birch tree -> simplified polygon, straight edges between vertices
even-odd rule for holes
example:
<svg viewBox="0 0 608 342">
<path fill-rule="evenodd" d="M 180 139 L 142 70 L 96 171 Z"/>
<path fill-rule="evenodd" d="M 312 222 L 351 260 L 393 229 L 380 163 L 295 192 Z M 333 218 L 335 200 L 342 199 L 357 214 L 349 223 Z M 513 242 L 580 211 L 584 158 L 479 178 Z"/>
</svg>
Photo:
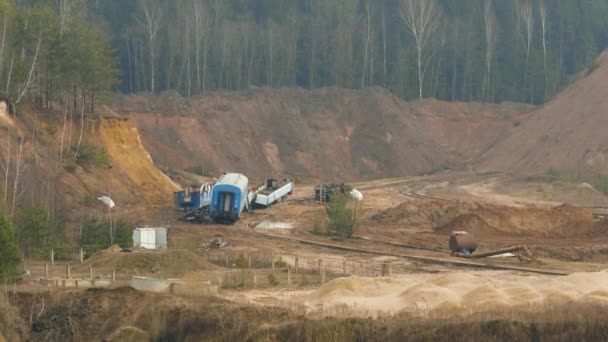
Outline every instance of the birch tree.
<svg viewBox="0 0 608 342">
<path fill-rule="evenodd" d="M 484 9 L 484 22 L 485 44 L 486 51 L 485 54 L 485 69 L 484 80 L 482 90 L 482 96 L 484 100 L 489 101 L 491 100 L 491 80 L 492 62 L 494 54 L 496 39 L 496 18 L 493 6 L 493 0 L 485 0 Z"/>
<path fill-rule="evenodd" d="M 371 7 L 372 5 L 370 0 L 365 0 L 365 18 L 366 26 L 364 40 L 364 49 L 362 77 L 361 87 L 365 87 L 366 84 L 365 79 L 366 81 L 367 67 L 369 62 L 369 58 L 371 47 L 372 23 L 372 18 Z"/>
<path fill-rule="evenodd" d="M 524 102 L 527 100 L 527 96 L 526 92 L 528 84 L 528 72 L 530 52 L 533 38 L 533 29 L 534 21 L 532 7 L 528 2 L 520 3 L 520 0 L 515 0 L 517 20 L 517 29 L 525 50 L 525 66 L 524 70 L 523 93 Z M 523 26 L 523 32 L 521 31 Z"/>
<path fill-rule="evenodd" d="M 198 92 L 200 93 L 204 91 L 203 78 L 202 74 L 205 69 L 201 70 L 201 55 L 202 45 L 204 45 L 209 27 L 210 21 L 207 8 L 202 4 L 200 0 L 196 0 L 193 2 L 194 16 L 194 26 L 195 48 L 195 52 Z"/>
<path fill-rule="evenodd" d="M 155 61 L 156 59 L 155 50 L 161 23 L 162 15 L 161 3 L 157 0 L 139 0 L 139 4 L 143 12 L 143 19 L 140 19 L 140 23 L 144 27 L 147 38 L 149 51 L 150 83 L 150 91 L 154 93 L 156 80 L 155 72 L 156 66 Z"/>
<path fill-rule="evenodd" d="M 423 95 L 423 90 L 424 76 L 429 63 L 435 53 L 428 51 L 434 35 L 440 21 L 441 13 L 435 0 L 401 0 L 400 5 L 400 16 L 414 40 L 417 56 L 417 69 L 419 92 L 419 98 L 422 99 Z"/>
<path fill-rule="evenodd" d="M 544 99 L 546 100 L 548 96 L 548 82 L 547 59 L 547 53 L 546 40 L 547 28 L 546 30 L 547 24 L 547 9 L 546 5 L 545 0 L 539 0 L 539 6 L 541 29 L 541 35 L 543 52 L 543 56 L 544 76 L 545 80 Z"/>
</svg>

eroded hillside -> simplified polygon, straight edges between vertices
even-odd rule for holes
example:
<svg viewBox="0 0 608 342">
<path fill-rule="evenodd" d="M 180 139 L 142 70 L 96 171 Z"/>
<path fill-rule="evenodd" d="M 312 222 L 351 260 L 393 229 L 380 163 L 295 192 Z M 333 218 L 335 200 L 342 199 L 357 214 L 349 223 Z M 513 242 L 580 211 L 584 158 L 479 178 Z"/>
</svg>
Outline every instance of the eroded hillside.
<svg viewBox="0 0 608 342">
<path fill-rule="evenodd" d="M 330 88 L 310 91 L 302 89 L 258 89 L 237 93 L 216 93 L 185 99 L 174 93 L 157 96 L 124 96 L 112 106 L 115 111 L 131 118 L 140 130 L 143 143 L 150 152 L 154 161 L 164 170 L 196 168 L 210 173 L 234 170 L 259 178 L 271 175 L 292 177 L 303 180 L 318 179 L 326 181 L 368 179 L 427 173 L 447 168 L 462 167 L 505 136 L 524 118 L 530 107 L 516 104 L 486 105 L 471 103 L 449 103 L 433 100 L 409 103 L 398 99 L 387 91 L 379 88 L 356 90 Z"/>
<path fill-rule="evenodd" d="M 485 169 L 506 170 L 521 173 L 543 173 L 552 168 L 559 170 L 567 170 L 571 172 L 590 171 L 597 173 L 608 173 L 608 136 L 605 131 L 608 126 L 608 85 L 608 53 L 604 53 L 584 75 L 546 105 L 531 114 L 529 119 L 524 122 L 507 138 L 486 153 L 482 164 Z"/>
</svg>

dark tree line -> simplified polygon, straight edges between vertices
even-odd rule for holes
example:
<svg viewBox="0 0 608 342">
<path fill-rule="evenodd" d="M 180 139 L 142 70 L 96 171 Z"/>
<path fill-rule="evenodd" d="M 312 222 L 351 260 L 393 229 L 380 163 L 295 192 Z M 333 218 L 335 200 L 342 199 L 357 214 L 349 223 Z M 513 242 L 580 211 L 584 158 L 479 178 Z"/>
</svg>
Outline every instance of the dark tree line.
<svg viewBox="0 0 608 342">
<path fill-rule="evenodd" d="M 31 96 L 46 104 L 67 95 L 93 100 L 96 94 L 113 88 L 120 76 L 119 89 L 125 92 L 138 92 L 176 90 L 185 95 L 197 95 L 209 90 L 235 90 L 255 86 L 275 87 L 296 86 L 311 88 L 330 86 L 350 87 L 383 86 L 403 98 L 434 97 L 446 100 L 515 101 L 541 103 L 556 93 L 578 72 L 589 66 L 608 43 L 608 2 L 599 0 L 205 0 L 0 0 L 0 90 L 14 97 Z"/>
<path fill-rule="evenodd" d="M 119 55 L 123 92 L 176 90 L 185 95 L 193 95 L 216 89 L 236 90 L 254 86 L 280 87 L 285 86 L 317 87 L 332 86 L 352 87 L 384 86 L 405 99 L 430 96 L 447 100 L 518 101 L 541 103 L 561 89 L 573 75 L 591 64 L 608 42 L 608 2 L 600 0 L 240 0 L 92 0 L 87 2 L 90 15 L 105 26 Z M 428 15 L 425 27 L 416 27 L 416 19 Z"/>
</svg>

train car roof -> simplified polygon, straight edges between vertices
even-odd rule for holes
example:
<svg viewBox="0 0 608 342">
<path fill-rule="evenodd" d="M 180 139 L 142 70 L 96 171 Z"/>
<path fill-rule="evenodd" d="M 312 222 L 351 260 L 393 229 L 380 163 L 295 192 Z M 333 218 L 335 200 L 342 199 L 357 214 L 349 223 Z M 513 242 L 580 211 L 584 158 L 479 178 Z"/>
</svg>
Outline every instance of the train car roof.
<svg viewBox="0 0 608 342">
<path fill-rule="evenodd" d="M 236 173 L 226 173 L 220 177 L 216 185 L 223 185 L 221 184 L 233 185 L 241 187 L 247 187 L 248 183 L 248 178 L 242 174 Z"/>
</svg>

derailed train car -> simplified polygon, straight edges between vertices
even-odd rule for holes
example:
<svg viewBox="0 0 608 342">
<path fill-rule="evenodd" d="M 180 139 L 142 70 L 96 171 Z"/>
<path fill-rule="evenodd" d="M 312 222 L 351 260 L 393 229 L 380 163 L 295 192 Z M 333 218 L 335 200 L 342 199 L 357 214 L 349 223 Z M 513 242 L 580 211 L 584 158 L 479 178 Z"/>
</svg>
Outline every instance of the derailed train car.
<svg viewBox="0 0 608 342">
<path fill-rule="evenodd" d="M 219 222 L 236 222 L 240 217 L 243 211 L 249 210 L 249 205 L 248 190 L 249 182 L 247 177 L 241 174 L 235 173 L 226 173 L 220 177 L 218 181 L 213 188 L 211 199 L 211 207 L 210 211 L 212 219 Z"/>
</svg>

